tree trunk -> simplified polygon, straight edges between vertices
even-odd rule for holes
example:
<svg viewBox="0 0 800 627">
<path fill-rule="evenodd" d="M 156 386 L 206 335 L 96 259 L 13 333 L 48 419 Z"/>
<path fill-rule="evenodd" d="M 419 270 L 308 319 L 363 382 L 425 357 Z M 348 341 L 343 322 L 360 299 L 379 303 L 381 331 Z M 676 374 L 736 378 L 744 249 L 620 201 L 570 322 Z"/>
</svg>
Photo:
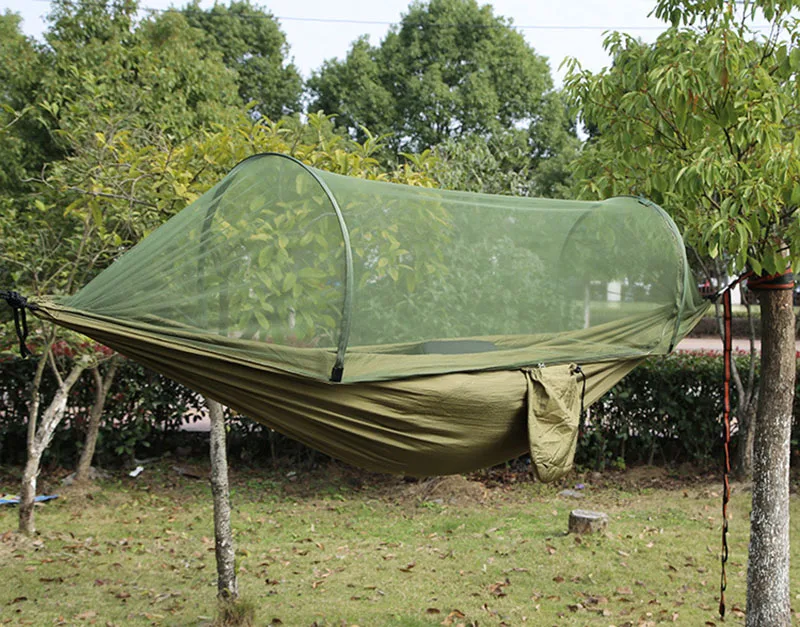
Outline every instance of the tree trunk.
<svg viewBox="0 0 800 627">
<path fill-rule="evenodd" d="M 741 373 L 734 358 L 731 363 L 733 383 L 737 392 L 737 398 L 736 417 L 738 429 L 738 444 L 733 451 L 732 466 L 732 476 L 736 479 L 742 481 L 750 480 L 752 476 L 752 467 L 753 445 L 755 434 L 755 424 L 758 401 L 758 391 L 756 386 L 755 371 L 756 362 L 758 355 L 755 344 L 756 334 L 755 324 L 750 303 L 746 303 L 748 324 L 749 354 L 749 364 L 746 373 Z M 720 337 L 724 344 L 724 325 L 722 309 L 718 301 L 715 308 Z M 729 282 L 726 275 L 723 282 Z"/>
<path fill-rule="evenodd" d="M 29 447 L 26 463 L 23 472 L 20 494 L 19 513 L 19 531 L 24 534 L 31 535 L 35 533 L 34 511 L 38 472 L 41 459 L 41 453 L 37 453 L 38 449 L 31 450 Z"/>
<path fill-rule="evenodd" d="M 732 476 L 739 481 L 746 481 L 752 478 L 753 451 L 756 429 L 757 397 L 753 397 L 746 406 L 739 406 L 737 413 L 738 429 L 738 443 L 734 453 L 732 467 Z"/>
<path fill-rule="evenodd" d="M 86 362 L 78 361 L 73 367 L 66 379 L 62 380 L 56 371 L 59 381 L 59 386 L 53 398 L 41 418 L 33 436 L 28 443 L 27 458 L 22 480 L 19 511 L 19 532 L 29 535 L 35 534 L 34 511 L 37 479 L 42 455 L 52 439 L 55 430 L 62 419 L 66 410 L 68 395 L 70 391 L 87 366 Z M 37 416 L 31 415 L 29 420 L 35 421 Z"/>
<path fill-rule="evenodd" d="M 796 368 L 792 290 L 765 290 L 761 295 L 762 345 L 761 378 L 753 457 L 753 482 L 751 526 L 747 583 L 747 627 L 789 627 L 791 620 L 789 577 L 789 477 L 790 441 Z"/>
<path fill-rule="evenodd" d="M 75 480 L 78 484 L 87 481 L 95 450 L 101 420 L 104 410 L 105 401 L 116 374 L 119 359 L 115 356 L 111 358 L 105 377 L 101 377 L 98 365 L 91 369 L 95 383 L 95 400 L 90 413 L 85 442 L 76 470 Z"/>
<path fill-rule="evenodd" d="M 218 580 L 218 597 L 223 600 L 232 600 L 238 598 L 238 584 L 235 569 L 235 551 L 232 533 L 230 499 L 226 450 L 226 437 L 223 410 L 221 404 L 206 398 L 206 403 L 209 409 L 211 426 L 210 433 L 211 482 L 214 510 L 215 546 Z"/>
</svg>

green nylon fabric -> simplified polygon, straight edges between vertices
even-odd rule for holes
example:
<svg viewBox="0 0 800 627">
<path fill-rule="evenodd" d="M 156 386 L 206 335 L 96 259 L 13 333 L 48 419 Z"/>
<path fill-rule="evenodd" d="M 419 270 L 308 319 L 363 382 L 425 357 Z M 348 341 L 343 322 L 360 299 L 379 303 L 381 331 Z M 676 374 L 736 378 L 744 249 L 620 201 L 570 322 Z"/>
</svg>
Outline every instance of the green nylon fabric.
<svg viewBox="0 0 800 627">
<path fill-rule="evenodd" d="M 670 218 L 654 204 L 634 197 L 585 202 L 505 197 L 427 189 L 345 177 L 315 170 L 283 155 L 266 154 L 244 160 L 215 187 L 123 255 L 72 297 L 40 301 L 36 315 L 87 335 L 275 429 L 341 459 L 377 470 L 420 475 L 449 474 L 495 464 L 530 450 L 539 477 L 549 481 L 569 470 L 575 450 L 582 381 L 570 364 L 580 365 L 586 373 L 586 407 L 646 356 L 668 353 L 706 311 L 689 271 L 682 240 Z"/>
<path fill-rule="evenodd" d="M 217 351 L 132 333 L 124 326 L 85 317 L 47 304 L 36 314 L 89 336 L 219 402 L 267 426 L 334 457 L 368 469 L 417 476 L 430 476 L 467 472 L 497 464 L 531 451 L 535 470 L 542 480 L 555 480 L 570 470 L 575 450 L 583 379 L 568 365 L 508 370 L 467 372 L 348 384 L 332 384 L 277 371 L 262 363 L 246 361 Z M 639 360 L 621 360 L 582 365 L 586 378 L 585 406 L 589 406 L 636 366 Z"/>
</svg>

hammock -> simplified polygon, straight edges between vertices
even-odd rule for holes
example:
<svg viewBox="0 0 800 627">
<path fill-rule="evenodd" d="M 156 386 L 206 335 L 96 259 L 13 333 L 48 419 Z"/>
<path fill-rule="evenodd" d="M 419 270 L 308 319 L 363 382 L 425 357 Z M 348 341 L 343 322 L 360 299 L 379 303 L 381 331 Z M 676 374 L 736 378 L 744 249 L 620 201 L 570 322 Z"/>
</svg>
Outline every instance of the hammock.
<svg viewBox="0 0 800 627">
<path fill-rule="evenodd" d="M 335 457 L 372 469 L 422 476 L 463 472 L 498 463 L 529 451 L 541 480 L 557 479 L 571 468 L 581 409 L 595 401 L 645 357 L 668 353 L 706 311 L 688 268 L 682 240 L 672 220 L 655 204 L 634 197 L 585 202 L 519 198 L 436 190 L 347 177 L 319 171 L 281 154 L 262 154 L 241 162 L 216 186 L 123 255 L 72 297 L 41 300 L 29 307 L 40 317 L 84 334 L 272 428 Z"/>
</svg>

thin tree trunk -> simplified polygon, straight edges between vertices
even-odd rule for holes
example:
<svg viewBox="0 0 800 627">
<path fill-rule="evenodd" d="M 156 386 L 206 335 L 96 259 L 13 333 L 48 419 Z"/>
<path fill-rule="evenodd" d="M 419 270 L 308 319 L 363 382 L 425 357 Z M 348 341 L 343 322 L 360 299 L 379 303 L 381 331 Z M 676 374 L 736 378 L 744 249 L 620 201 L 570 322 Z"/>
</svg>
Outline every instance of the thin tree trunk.
<svg viewBox="0 0 800 627">
<path fill-rule="evenodd" d="M 37 480 L 42 455 L 52 439 L 55 430 L 62 419 L 66 410 L 68 394 L 88 365 L 82 360 L 76 362 L 66 379 L 62 380 L 56 371 L 59 381 L 59 386 L 53 398 L 43 414 L 33 437 L 28 446 L 26 463 L 23 474 L 20 496 L 19 517 L 19 532 L 29 535 L 35 533 L 34 510 Z"/>
<path fill-rule="evenodd" d="M 211 481 L 214 511 L 215 546 L 218 580 L 218 598 L 225 600 L 232 600 L 238 598 L 238 584 L 235 569 L 235 551 L 232 532 L 230 498 L 226 449 L 226 437 L 223 410 L 219 403 L 210 399 L 205 399 L 209 410 L 211 427 L 210 437 Z"/>
<path fill-rule="evenodd" d="M 747 627 L 789 627 L 791 620 L 789 577 L 789 476 L 790 440 L 796 367 L 794 331 L 795 318 L 792 305 L 792 291 L 766 290 L 761 294 L 762 352 L 760 390 L 757 417 L 757 433 L 754 444 L 752 509 L 747 586 Z"/>
<path fill-rule="evenodd" d="M 737 360 L 733 360 L 734 381 L 738 394 L 738 404 L 736 412 L 736 417 L 738 425 L 738 443 L 733 455 L 732 474 L 735 479 L 744 481 L 752 478 L 752 470 L 753 447 L 756 429 L 756 419 L 759 394 L 755 382 L 755 370 L 757 354 L 755 343 L 755 325 L 750 304 L 745 300 L 748 322 L 750 350 L 750 356 L 746 384 L 743 380 L 735 364 Z"/>
<path fill-rule="evenodd" d="M 746 406 L 740 405 L 737 410 L 738 432 L 738 441 L 732 461 L 732 476 L 739 481 L 746 481 L 752 478 L 753 450 L 756 431 L 756 418 L 758 405 L 757 401 L 758 397 L 754 395 Z"/>
<path fill-rule="evenodd" d="M 48 361 L 54 340 L 54 335 L 50 329 L 46 341 L 46 346 L 37 364 L 31 392 L 31 401 L 27 429 L 27 436 L 26 440 L 27 450 L 30 450 L 33 445 L 37 425 L 40 403 L 41 405 L 40 390 L 44 371 Z"/>
<path fill-rule="evenodd" d="M 119 358 L 115 356 L 110 359 L 108 370 L 103 378 L 100 373 L 98 365 L 91 369 L 95 383 L 95 401 L 91 409 L 84 446 L 76 469 L 75 482 L 80 483 L 87 481 L 95 450 L 101 420 L 107 395 L 114 380 L 118 366 Z"/>
</svg>

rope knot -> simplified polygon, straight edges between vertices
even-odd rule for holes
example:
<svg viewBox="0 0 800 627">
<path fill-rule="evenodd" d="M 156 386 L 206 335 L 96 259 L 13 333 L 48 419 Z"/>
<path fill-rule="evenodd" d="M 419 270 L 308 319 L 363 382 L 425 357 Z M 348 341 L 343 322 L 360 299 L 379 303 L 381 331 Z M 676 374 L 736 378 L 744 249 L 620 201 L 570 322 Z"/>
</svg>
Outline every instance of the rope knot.
<svg viewBox="0 0 800 627">
<path fill-rule="evenodd" d="M 5 300 L 12 309 L 14 318 L 15 328 L 19 341 L 20 354 L 23 359 L 27 358 L 31 353 L 26 344 L 26 340 L 28 335 L 28 330 L 26 314 L 26 309 L 33 310 L 37 308 L 34 304 L 28 302 L 27 298 L 15 291 L 0 291 L 0 299 Z"/>
<path fill-rule="evenodd" d="M 6 293 L 5 299 L 11 308 L 16 309 L 22 309 L 27 307 L 28 303 L 27 298 L 15 291 L 10 291 Z"/>
</svg>

